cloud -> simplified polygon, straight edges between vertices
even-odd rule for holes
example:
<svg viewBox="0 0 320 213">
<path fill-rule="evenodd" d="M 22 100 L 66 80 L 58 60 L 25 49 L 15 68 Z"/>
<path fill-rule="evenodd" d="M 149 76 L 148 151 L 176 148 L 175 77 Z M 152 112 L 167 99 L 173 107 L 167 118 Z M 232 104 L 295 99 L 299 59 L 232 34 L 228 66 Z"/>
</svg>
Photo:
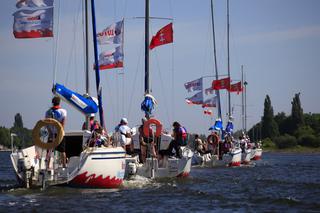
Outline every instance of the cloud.
<svg viewBox="0 0 320 213">
<path fill-rule="evenodd" d="M 291 40 L 305 39 L 308 38 L 320 37 L 320 26 L 304 26 L 306 27 L 301 27 L 297 28 L 282 30 L 283 31 L 263 32 L 254 34 L 242 37 L 239 38 L 239 42 L 246 44 L 253 43 L 258 43 L 262 42 L 266 43 L 271 42 L 279 42 Z"/>
</svg>

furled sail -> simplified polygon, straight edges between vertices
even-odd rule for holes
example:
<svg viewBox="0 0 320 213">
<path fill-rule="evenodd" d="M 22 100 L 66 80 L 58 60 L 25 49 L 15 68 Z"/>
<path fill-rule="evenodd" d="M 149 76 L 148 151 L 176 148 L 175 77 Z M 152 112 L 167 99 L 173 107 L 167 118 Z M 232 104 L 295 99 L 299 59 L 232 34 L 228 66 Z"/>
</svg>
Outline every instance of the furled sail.
<svg viewBox="0 0 320 213">
<path fill-rule="evenodd" d="M 56 83 L 53 89 L 53 92 L 59 96 L 68 103 L 70 104 L 81 112 L 85 114 L 95 113 L 98 111 L 98 107 L 97 100 L 95 100 L 95 98 L 88 96 L 89 97 L 84 96 L 72 91 L 64 86 L 60 84 Z"/>
</svg>

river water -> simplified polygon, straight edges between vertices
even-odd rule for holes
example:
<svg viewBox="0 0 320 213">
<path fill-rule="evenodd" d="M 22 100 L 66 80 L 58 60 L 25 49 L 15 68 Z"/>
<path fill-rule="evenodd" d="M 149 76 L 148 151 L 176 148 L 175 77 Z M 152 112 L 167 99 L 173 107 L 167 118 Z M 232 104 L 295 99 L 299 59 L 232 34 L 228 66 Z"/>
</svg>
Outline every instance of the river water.
<svg viewBox="0 0 320 213">
<path fill-rule="evenodd" d="M 43 191 L 39 189 L 25 189 L 17 187 L 8 152 L 0 152 L 0 212 L 107 212 L 320 212 L 320 154 L 299 154 L 263 153 L 263 158 L 253 165 L 235 168 L 201 168 L 193 167 L 189 178 L 152 180 L 141 178 L 125 182 L 121 189 L 115 190 L 81 189 L 62 187 L 53 187 Z"/>
</svg>

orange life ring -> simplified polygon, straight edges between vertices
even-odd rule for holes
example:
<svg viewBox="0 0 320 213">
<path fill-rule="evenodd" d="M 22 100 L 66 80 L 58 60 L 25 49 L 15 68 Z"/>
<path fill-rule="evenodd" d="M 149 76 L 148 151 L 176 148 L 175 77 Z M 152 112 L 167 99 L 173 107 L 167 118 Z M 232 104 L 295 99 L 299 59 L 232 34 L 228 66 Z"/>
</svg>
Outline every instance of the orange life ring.
<svg viewBox="0 0 320 213">
<path fill-rule="evenodd" d="M 143 128 L 143 132 L 146 137 L 149 137 L 149 129 L 151 124 L 153 124 L 157 127 L 156 128 L 155 136 L 158 137 L 161 135 L 162 129 L 162 125 L 160 121 L 154 118 L 152 118 L 150 119 L 145 122 L 144 123 Z"/>
<path fill-rule="evenodd" d="M 58 146 L 61 142 L 64 136 L 64 130 L 60 122 L 52 118 L 45 118 L 47 119 L 40 120 L 38 121 L 32 131 L 32 138 L 36 146 L 37 146 L 44 149 L 53 149 Z M 57 135 L 52 143 L 47 143 L 43 142 L 40 138 L 40 129 L 46 126 L 54 126 L 57 130 Z"/>
<path fill-rule="evenodd" d="M 216 134 L 210 134 L 207 138 L 207 142 L 211 144 L 218 144 L 219 140 L 219 136 Z"/>
</svg>

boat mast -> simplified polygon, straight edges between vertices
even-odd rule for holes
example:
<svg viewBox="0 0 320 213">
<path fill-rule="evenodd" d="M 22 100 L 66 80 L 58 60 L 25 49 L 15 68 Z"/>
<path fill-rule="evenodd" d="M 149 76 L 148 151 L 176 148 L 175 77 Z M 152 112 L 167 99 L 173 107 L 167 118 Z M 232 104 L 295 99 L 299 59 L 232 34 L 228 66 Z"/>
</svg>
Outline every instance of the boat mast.
<svg viewBox="0 0 320 213">
<path fill-rule="evenodd" d="M 230 80 L 230 59 L 229 42 L 229 30 L 230 26 L 229 21 L 229 0 L 227 0 L 227 61 L 228 77 Z M 231 97 L 230 90 L 228 90 L 228 115 L 230 119 L 231 113 Z"/>
<path fill-rule="evenodd" d="M 149 0 L 146 0 L 145 3 L 145 94 L 149 94 L 150 92 L 150 85 L 149 68 Z"/>
<path fill-rule="evenodd" d="M 218 81 L 219 76 L 218 75 L 218 69 L 217 64 L 216 49 L 215 34 L 214 19 L 214 15 L 213 0 L 211 0 L 211 10 L 212 26 L 213 41 L 214 55 L 215 72 L 216 81 L 217 79 Z M 216 92 L 218 103 L 218 117 L 221 118 L 222 118 L 221 111 L 220 94 L 219 90 L 216 90 Z"/>
<path fill-rule="evenodd" d="M 85 71 L 86 91 L 85 89 L 86 95 L 90 96 L 89 95 L 89 52 L 88 54 L 89 50 L 88 43 L 89 38 L 88 27 L 88 0 L 84 0 L 85 12 L 85 48 Z M 89 124 L 89 115 L 86 115 L 85 117 L 86 125 L 85 125 L 87 130 L 89 130 L 90 129 Z"/>
<path fill-rule="evenodd" d="M 93 33 L 94 50 L 95 68 L 96 83 L 96 87 L 98 99 L 99 114 L 100 120 L 100 124 L 104 129 L 105 127 L 104 119 L 103 115 L 102 98 L 102 89 L 100 85 L 100 73 L 99 69 L 98 52 L 96 27 L 95 11 L 95 7 L 94 0 L 91 0 L 92 25 Z"/>
<path fill-rule="evenodd" d="M 241 97 L 242 101 L 241 99 L 242 104 L 241 105 L 242 111 L 241 115 L 242 113 L 242 130 L 245 134 L 245 118 L 246 120 L 245 115 L 245 107 L 244 102 L 245 104 L 244 97 L 244 92 L 242 92 L 242 99 Z M 244 80 L 243 65 L 241 65 L 241 80 L 242 88 L 244 88 L 244 82 L 245 84 Z"/>
</svg>

